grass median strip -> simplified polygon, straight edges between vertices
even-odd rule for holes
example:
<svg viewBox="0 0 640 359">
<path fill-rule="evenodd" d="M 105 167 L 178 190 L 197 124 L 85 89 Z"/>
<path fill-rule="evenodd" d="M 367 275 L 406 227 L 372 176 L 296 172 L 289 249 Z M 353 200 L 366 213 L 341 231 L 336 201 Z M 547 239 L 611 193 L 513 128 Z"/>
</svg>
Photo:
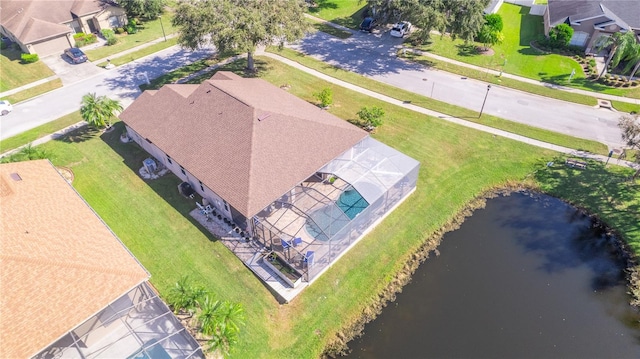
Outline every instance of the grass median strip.
<svg viewBox="0 0 640 359">
<path fill-rule="evenodd" d="M 48 82 L 38 85 L 16 93 L 2 98 L 4 100 L 8 100 L 10 103 L 15 104 L 19 102 L 24 101 L 37 96 L 62 87 L 63 86 L 62 82 L 59 78 Z"/>
<path fill-rule="evenodd" d="M 134 61 L 140 58 L 144 57 L 173 46 L 177 44 L 177 38 L 174 37 L 158 43 L 149 46 L 141 49 L 119 57 L 111 59 L 110 60 L 113 65 L 118 66 Z M 107 64 L 107 61 L 104 61 L 96 65 L 104 68 Z"/>
<path fill-rule="evenodd" d="M 599 142 L 577 138 L 499 118 L 495 116 L 484 114 L 478 119 L 479 112 L 466 109 L 416 94 L 339 68 L 287 48 L 280 50 L 271 46 L 267 50 L 292 60 L 325 74 L 381 94 L 425 108 L 470 121 L 479 123 L 534 139 L 570 148 L 579 149 L 600 154 L 608 154 L 607 146 Z"/>
<path fill-rule="evenodd" d="M 612 105 L 617 111 L 629 113 L 640 113 L 640 105 L 619 101 L 611 101 Z"/>
<path fill-rule="evenodd" d="M 0 141 L 0 153 L 3 153 L 27 144 L 47 135 L 54 133 L 83 120 L 78 110 L 77 111 L 60 118 L 17 135 Z"/>
</svg>

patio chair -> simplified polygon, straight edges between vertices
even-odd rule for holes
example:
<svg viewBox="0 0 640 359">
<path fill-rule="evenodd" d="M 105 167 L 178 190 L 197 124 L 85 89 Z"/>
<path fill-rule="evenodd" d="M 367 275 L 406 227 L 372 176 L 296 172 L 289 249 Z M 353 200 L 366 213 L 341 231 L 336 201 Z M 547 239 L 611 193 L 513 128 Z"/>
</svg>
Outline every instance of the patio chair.
<svg viewBox="0 0 640 359">
<path fill-rule="evenodd" d="M 304 257 L 304 262 L 307 263 L 307 267 L 309 267 L 313 265 L 314 257 L 314 251 L 307 251 Z"/>
<path fill-rule="evenodd" d="M 283 239 L 281 239 L 281 243 L 283 247 L 283 249 L 289 249 L 287 248 L 291 247 L 291 243 L 290 242 Z"/>
<path fill-rule="evenodd" d="M 302 244 L 302 238 L 298 237 L 295 237 L 292 242 L 293 247 L 295 247 Z"/>
</svg>

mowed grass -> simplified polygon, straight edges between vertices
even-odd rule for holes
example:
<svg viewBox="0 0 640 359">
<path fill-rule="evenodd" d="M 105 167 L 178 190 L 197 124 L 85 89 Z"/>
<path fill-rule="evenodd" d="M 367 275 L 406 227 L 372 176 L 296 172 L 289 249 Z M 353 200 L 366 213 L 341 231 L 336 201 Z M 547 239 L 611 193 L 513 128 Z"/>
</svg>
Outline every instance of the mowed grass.
<svg viewBox="0 0 640 359">
<path fill-rule="evenodd" d="M 164 41 L 157 43 L 141 49 L 116 58 L 109 58 L 110 62 L 115 66 L 119 66 L 136 60 L 141 58 L 155 53 L 175 45 L 177 44 L 177 37 L 173 37 Z M 105 61 L 95 65 L 105 68 L 109 62 Z"/>
<path fill-rule="evenodd" d="M 598 142 L 574 137 L 510 121 L 484 113 L 478 120 L 478 112 L 429 98 L 344 70 L 287 48 L 280 50 L 270 46 L 267 50 L 300 63 L 305 66 L 339 79 L 402 101 L 409 102 L 414 105 L 440 112 L 452 116 L 462 118 L 468 121 L 475 122 L 542 141 L 570 148 L 574 148 L 604 155 L 609 151 L 607 146 Z"/>
<path fill-rule="evenodd" d="M 363 18 L 363 14 L 367 6 L 366 1 L 350 0 L 315 0 L 316 7 L 309 7 L 308 13 L 312 15 L 337 24 L 354 29 L 358 29 L 359 25 Z"/>
<path fill-rule="evenodd" d="M 629 113 L 640 113 L 640 105 L 619 101 L 613 101 L 611 102 L 613 106 L 617 111 Z"/>
<path fill-rule="evenodd" d="M 103 46 L 93 50 L 84 51 L 91 62 L 92 61 L 105 58 L 109 56 L 135 47 L 163 37 L 162 25 L 164 28 L 164 34 L 169 35 L 177 31 L 172 25 L 173 13 L 169 11 L 165 11 L 161 18 L 149 21 L 145 21 L 139 28 L 138 32 L 130 35 L 126 34 L 114 35 L 119 39 L 116 44 L 109 46 Z"/>
<path fill-rule="evenodd" d="M 21 51 L 11 48 L 0 50 L 0 92 L 6 91 L 34 82 L 54 75 L 54 73 L 41 61 L 29 64 L 25 64 L 21 63 Z"/>
<path fill-rule="evenodd" d="M 44 83 L 21 91 L 8 96 L 2 98 L 2 100 L 8 100 L 10 103 L 14 104 L 34 97 L 62 87 L 63 86 L 62 81 L 58 78 Z"/>
<path fill-rule="evenodd" d="M 291 87 L 290 92 L 314 103 L 313 93 L 324 87 L 332 87 L 335 100 L 329 111 L 344 119 L 354 118 L 362 106 L 381 106 L 387 114 L 384 125 L 377 130 L 374 137 L 419 160 L 422 165 L 416 192 L 371 233 L 290 304 L 279 306 L 273 297 L 239 260 L 186 214 L 196 205 L 177 194 L 178 179 L 170 174 L 156 181 L 144 181 L 136 174 L 143 159 L 150 156 L 134 144 L 123 144 L 117 139 L 123 128 L 120 122 L 110 134 L 81 133 L 62 141 L 49 142 L 43 146 L 54 155 L 53 163 L 71 168 L 75 175 L 74 186 L 152 274 L 152 282 L 163 296 L 182 275 L 188 275 L 224 299 L 242 302 L 248 319 L 232 358 L 317 358 L 338 331 L 361 315 L 426 238 L 450 221 L 471 200 L 488 189 L 530 178 L 557 154 L 553 152 L 455 125 L 388 104 L 325 82 L 270 59 L 257 58 L 261 77 L 277 86 L 287 82 Z M 240 61 L 226 68 L 241 73 L 246 63 Z"/>
<path fill-rule="evenodd" d="M 83 120 L 78 110 L 70 114 L 64 116 L 58 119 L 32 129 L 15 136 L 0 141 L 0 154 L 22 146 L 47 135 L 51 134 L 77 123 Z"/>
<path fill-rule="evenodd" d="M 599 92 L 623 97 L 640 98 L 640 88 L 629 89 L 609 87 L 593 81 L 586 78 L 579 64 L 572 58 L 556 54 L 543 53 L 531 47 L 530 43 L 544 34 L 543 20 L 541 16 L 529 15 L 529 8 L 507 3 L 503 3 L 498 13 L 502 16 L 504 24 L 504 41 L 500 44 L 493 46 L 494 55 L 480 55 L 475 52 L 475 48 L 483 44 L 475 43 L 469 46 L 461 40 L 453 40 L 447 36 L 432 35 L 431 43 L 420 47 L 420 49 L 463 62 L 487 68 L 554 84 L 572 87 L 595 92 Z M 575 69 L 575 74 L 569 83 L 569 74 Z"/>
<path fill-rule="evenodd" d="M 577 71 L 572 82 L 584 77 L 581 67 L 576 61 L 568 57 L 555 54 L 543 54 L 530 46 L 530 42 L 536 39 L 543 31 L 542 17 L 528 14 L 530 8 L 506 3 L 503 3 L 498 13 L 502 16 L 504 24 L 504 41 L 500 44 L 493 46 L 494 55 L 481 55 L 475 53 L 475 47 L 483 45 L 477 43 L 467 46 L 461 39 L 453 40 L 447 36 L 432 35 L 431 44 L 421 47 L 421 49 L 450 58 L 479 66 L 513 74 L 537 80 L 562 84 L 566 84 L 572 70 Z"/>
</svg>

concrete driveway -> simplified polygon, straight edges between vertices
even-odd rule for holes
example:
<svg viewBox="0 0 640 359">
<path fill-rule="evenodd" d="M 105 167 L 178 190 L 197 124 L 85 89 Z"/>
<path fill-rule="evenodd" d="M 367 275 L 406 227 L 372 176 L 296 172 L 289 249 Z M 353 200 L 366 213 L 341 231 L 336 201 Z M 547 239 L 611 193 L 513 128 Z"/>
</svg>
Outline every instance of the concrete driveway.
<svg viewBox="0 0 640 359">
<path fill-rule="evenodd" d="M 79 64 L 73 64 L 69 58 L 61 53 L 41 58 L 41 59 L 62 81 L 65 86 L 78 82 L 102 73 L 106 70 L 95 65 L 89 61 Z"/>
</svg>

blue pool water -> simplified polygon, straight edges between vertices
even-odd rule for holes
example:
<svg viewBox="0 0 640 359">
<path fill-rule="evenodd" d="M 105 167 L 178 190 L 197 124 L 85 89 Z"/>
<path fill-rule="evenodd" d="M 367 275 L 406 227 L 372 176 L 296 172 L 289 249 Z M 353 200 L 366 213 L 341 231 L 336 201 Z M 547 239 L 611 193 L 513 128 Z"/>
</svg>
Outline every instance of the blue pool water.
<svg viewBox="0 0 640 359">
<path fill-rule="evenodd" d="M 336 203 L 341 210 L 351 219 L 355 218 L 356 215 L 364 210 L 369 205 L 367 201 L 361 196 L 359 192 L 354 189 L 348 189 L 342 193 Z"/>
<path fill-rule="evenodd" d="M 311 220 L 307 220 L 305 227 L 308 233 L 318 240 L 328 240 L 346 225 L 369 205 L 367 201 L 354 189 L 348 189 L 342 193 L 336 202 L 337 208 L 333 206 L 326 206 L 309 214 Z"/>
</svg>

